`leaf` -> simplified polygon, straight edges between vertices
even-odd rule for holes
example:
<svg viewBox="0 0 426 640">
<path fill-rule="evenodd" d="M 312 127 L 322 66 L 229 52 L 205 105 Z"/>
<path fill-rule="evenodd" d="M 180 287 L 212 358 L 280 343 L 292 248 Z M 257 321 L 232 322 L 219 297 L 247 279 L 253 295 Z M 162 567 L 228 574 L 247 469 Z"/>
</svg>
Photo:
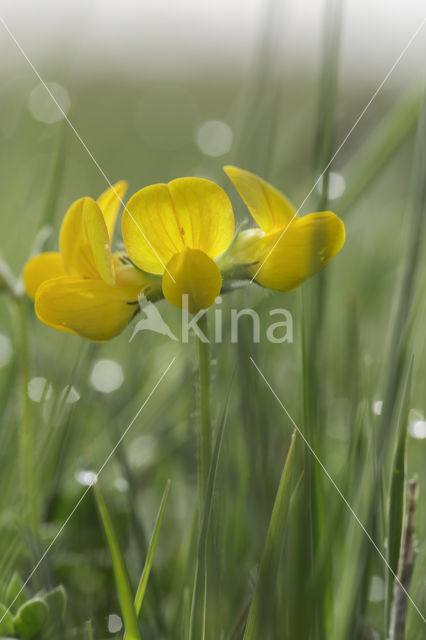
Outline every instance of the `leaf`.
<svg viewBox="0 0 426 640">
<path fill-rule="evenodd" d="M 47 618 L 48 614 L 48 608 L 46 603 L 40 598 L 35 598 L 28 601 L 20 607 L 14 619 L 15 630 L 19 637 L 24 640 L 32 638 L 38 634 Z"/>
<path fill-rule="evenodd" d="M 84 626 L 86 633 L 86 640 L 94 640 L 93 636 L 93 632 L 91 620 L 87 620 Z"/>
<path fill-rule="evenodd" d="M 0 636 L 9 635 L 13 635 L 15 631 L 13 616 L 6 606 L 0 603 Z"/>
<path fill-rule="evenodd" d="M 274 504 L 261 562 L 254 596 L 250 608 L 244 636 L 244 640 L 258 640 L 262 635 L 261 620 L 265 615 L 260 606 L 269 604 L 271 597 L 271 590 L 274 592 L 282 546 L 285 534 L 291 494 L 290 487 L 293 454 L 296 440 L 296 432 L 294 431 L 291 440 L 290 446 L 284 466 Z"/>
<path fill-rule="evenodd" d="M 346 179 L 346 189 L 344 193 L 339 199 L 336 208 L 339 216 L 344 216 L 367 190 L 371 184 L 375 181 L 415 128 L 421 111 L 421 94 L 418 90 L 403 96 L 382 120 L 377 125 L 358 151 L 343 168 L 343 174 Z"/>
<path fill-rule="evenodd" d="M 205 640 L 207 580 L 207 541 L 212 509 L 215 484 L 221 447 L 227 418 L 230 394 L 232 386 L 231 383 L 221 423 L 217 435 L 209 472 L 207 480 L 203 514 L 198 544 L 198 553 L 191 609 L 189 640 Z M 201 611 L 201 621 L 199 618 Z"/>
<path fill-rule="evenodd" d="M 66 606 L 66 592 L 63 586 L 60 585 L 44 595 L 43 599 L 46 603 L 48 607 L 49 611 L 49 619 L 53 622 L 63 619 L 65 614 Z"/>
<path fill-rule="evenodd" d="M 406 478 L 406 448 L 408 424 L 409 420 L 410 396 L 412 381 L 413 360 L 411 362 L 406 381 L 398 424 L 399 433 L 397 439 L 393 462 L 388 511 L 388 563 L 394 574 L 397 574 L 400 554 L 404 516 L 404 502 Z M 386 575 L 386 599 L 385 603 L 386 617 L 386 629 L 388 629 L 393 592 L 394 576 L 387 570 Z"/>
<path fill-rule="evenodd" d="M 10 607 L 12 612 L 16 613 L 20 606 L 22 606 L 27 600 L 24 585 L 18 574 L 14 573 L 11 579 L 7 588 L 6 595 L 6 604 Z"/>
<path fill-rule="evenodd" d="M 141 640 L 141 636 L 139 628 L 126 566 L 114 528 L 107 507 L 100 490 L 99 484 L 94 484 L 94 492 L 98 509 L 111 554 L 116 584 L 125 630 L 125 640 Z"/>
<path fill-rule="evenodd" d="M 170 487 L 170 480 L 168 480 L 162 498 L 159 510 L 157 516 L 152 536 L 149 545 L 146 560 L 138 587 L 135 599 L 135 605 L 136 615 L 138 616 L 141 610 L 142 605 L 151 569 L 158 540 L 163 517 Z"/>
</svg>

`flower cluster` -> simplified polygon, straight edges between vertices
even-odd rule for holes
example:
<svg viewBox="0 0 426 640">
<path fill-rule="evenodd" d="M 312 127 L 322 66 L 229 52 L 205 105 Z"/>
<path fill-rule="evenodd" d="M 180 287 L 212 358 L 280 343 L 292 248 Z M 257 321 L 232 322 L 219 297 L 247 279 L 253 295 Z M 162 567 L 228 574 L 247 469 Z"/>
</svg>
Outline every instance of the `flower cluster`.
<svg viewBox="0 0 426 640">
<path fill-rule="evenodd" d="M 280 291 L 291 290 L 325 267 L 344 245 L 345 233 L 343 222 L 331 212 L 320 212 L 301 217 L 283 194 L 253 173 L 228 165 L 225 170 L 258 226 L 235 234 L 235 222 L 231 203 L 225 192 L 216 184 L 206 179 L 188 177 L 146 187 L 134 194 L 125 206 L 122 217 L 122 232 L 126 253 L 112 253 L 112 244 L 117 216 L 127 188 L 126 182 L 118 182 L 96 200 L 86 197 L 73 202 L 66 214 L 61 227 L 58 252 L 45 252 L 29 260 L 24 269 L 23 276 L 28 295 L 35 301 L 36 314 L 42 322 L 56 329 L 76 334 L 94 341 L 108 340 L 121 332 L 138 310 L 142 299 L 158 300 L 163 297 L 174 306 L 182 308 L 183 300 L 189 312 L 195 313 L 212 305 L 226 282 L 234 280 L 252 280 L 264 287 Z"/>
</svg>

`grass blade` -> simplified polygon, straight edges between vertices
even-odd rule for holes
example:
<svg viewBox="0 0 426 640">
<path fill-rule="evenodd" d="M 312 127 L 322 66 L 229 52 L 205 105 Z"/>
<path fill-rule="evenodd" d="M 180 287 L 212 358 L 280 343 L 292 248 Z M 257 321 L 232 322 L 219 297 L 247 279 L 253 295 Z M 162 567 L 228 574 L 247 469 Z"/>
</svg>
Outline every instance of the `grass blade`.
<svg viewBox="0 0 426 640">
<path fill-rule="evenodd" d="M 125 631 L 124 639 L 129 640 L 141 640 L 141 636 L 139 628 L 128 575 L 125 563 L 116 534 L 114 530 L 111 518 L 101 492 L 99 485 L 95 483 L 94 488 L 94 492 L 98 509 L 111 554 L 119 600 L 124 623 Z"/>
<path fill-rule="evenodd" d="M 44 206 L 42 218 L 40 224 L 40 228 L 45 227 L 51 227 L 54 221 L 56 207 L 62 187 L 65 170 L 65 161 L 67 154 L 65 127 L 62 127 L 59 132 L 51 176 L 49 181 L 49 185 Z"/>
<path fill-rule="evenodd" d="M 162 522 L 162 521 L 170 488 L 170 480 L 168 480 L 163 494 L 159 510 L 157 516 L 152 536 L 149 545 L 146 560 L 137 590 L 135 598 L 135 606 L 137 617 L 140 613 L 150 573 L 158 540 Z"/>
<path fill-rule="evenodd" d="M 268 615 L 265 611 L 261 612 L 261 605 L 269 605 L 271 590 L 276 582 L 281 551 L 285 533 L 291 495 L 290 488 L 293 455 L 296 437 L 296 432 L 293 432 L 289 449 L 281 477 L 274 504 L 262 558 L 255 592 L 250 609 L 246 628 L 243 640 L 257 640 L 263 635 L 261 628 L 262 619 Z"/>
<path fill-rule="evenodd" d="M 202 521 L 198 544 L 198 554 L 191 608 L 189 636 L 190 640 L 205 640 L 206 615 L 207 579 L 207 543 L 213 503 L 215 485 L 222 442 L 227 419 L 229 401 L 232 385 L 231 384 L 221 422 L 216 439 L 208 477 L 206 491 Z"/>
<path fill-rule="evenodd" d="M 394 573 L 398 573 L 404 515 L 404 502 L 406 479 L 406 447 L 409 412 L 410 393 L 412 380 L 412 376 L 413 362 L 411 362 L 404 391 L 401 413 L 399 423 L 399 433 L 393 462 L 389 501 L 388 518 L 388 562 Z M 390 610 L 393 594 L 393 576 L 387 571 L 386 588 L 385 615 L 386 630 L 388 630 L 390 616 Z"/>
<path fill-rule="evenodd" d="M 424 223 L 424 211 L 426 200 L 426 182 L 424 178 L 426 171 L 426 94 L 424 95 L 423 108 L 418 126 L 417 145 L 414 161 L 414 174 L 411 201 L 411 216 L 409 222 L 409 230 L 405 254 L 405 263 L 403 269 L 395 315 L 393 321 L 385 379 L 380 432 L 380 449 L 385 450 L 388 443 L 389 426 L 394 418 L 397 403 L 400 393 L 400 383 L 405 363 L 407 337 L 409 333 L 409 324 L 412 317 L 413 298 L 418 284 L 418 275 L 421 252 L 421 242 L 423 235 Z"/>
<path fill-rule="evenodd" d="M 421 112 L 422 100 L 421 92 L 417 91 L 402 98 L 382 122 L 374 130 L 372 134 L 351 161 L 344 167 L 343 172 L 347 185 L 345 192 L 336 203 L 338 215 L 344 216 L 365 192 L 379 175 L 414 130 Z"/>
<path fill-rule="evenodd" d="M 85 623 L 84 627 L 86 634 L 86 640 L 94 640 L 93 636 L 93 632 L 91 620 L 89 620 Z"/>
</svg>

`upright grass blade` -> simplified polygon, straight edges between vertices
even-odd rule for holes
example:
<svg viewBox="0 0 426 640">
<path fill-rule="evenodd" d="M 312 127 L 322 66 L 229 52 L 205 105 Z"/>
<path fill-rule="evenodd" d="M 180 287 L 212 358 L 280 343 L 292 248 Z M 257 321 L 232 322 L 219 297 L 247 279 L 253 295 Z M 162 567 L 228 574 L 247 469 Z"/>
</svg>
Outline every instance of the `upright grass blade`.
<svg viewBox="0 0 426 640">
<path fill-rule="evenodd" d="M 243 640 L 257 640 L 265 636 L 262 626 L 263 622 L 270 619 L 270 611 L 271 591 L 275 587 L 278 571 L 280 557 L 286 529 L 291 494 L 290 489 L 293 455 L 297 432 L 293 432 L 289 449 L 275 500 L 260 567 L 254 595 L 250 608 Z"/>
<path fill-rule="evenodd" d="M 328 201 L 328 182 L 329 176 L 328 165 L 332 157 L 335 131 L 335 114 L 337 105 L 339 60 L 342 14 L 342 0 L 328 0 L 323 18 L 324 23 L 322 53 L 321 74 L 319 82 L 319 94 L 317 110 L 317 126 L 314 156 L 315 171 L 319 175 L 324 172 L 321 188 L 321 197 Z"/>
<path fill-rule="evenodd" d="M 303 615 L 302 607 L 306 606 L 306 579 L 313 576 L 318 567 L 319 552 L 326 527 L 326 511 L 324 501 L 322 473 L 309 451 L 305 449 L 303 453 L 304 480 L 303 487 L 305 498 L 298 506 L 298 519 L 301 532 L 296 543 L 299 570 L 295 570 L 294 586 L 295 614 L 291 616 L 291 634 L 310 637 L 314 640 L 325 638 L 325 619 L 331 607 L 330 563 L 323 566 L 324 572 L 319 578 L 320 592 L 311 594 L 311 613 L 309 617 Z M 321 68 L 319 82 L 316 121 L 316 136 L 313 161 L 315 180 L 321 177 L 319 198 L 315 205 L 315 211 L 328 209 L 329 179 L 335 139 L 335 117 L 338 94 L 338 79 L 342 13 L 342 0 L 333 0 L 325 5 Z M 322 271 L 303 293 L 303 320 L 302 333 L 304 423 L 308 440 L 317 452 L 321 450 L 319 400 L 322 394 L 322 363 L 327 338 L 324 325 L 328 299 L 327 274 Z M 319 234 L 312 240 L 314 245 L 322 246 L 324 240 Z"/>
<path fill-rule="evenodd" d="M 419 265 L 421 244 L 424 226 L 426 197 L 426 182 L 424 178 L 426 174 L 426 94 L 425 94 L 422 111 L 418 127 L 417 146 L 414 158 L 414 173 L 411 202 L 411 216 L 409 221 L 408 238 L 405 254 L 405 260 L 390 340 L 384 387 L 383 408 L 381 417 L 379 450 L 384 451 L 388 443 L 390 427 L 394 418 L 400 390 L 400 383 L 406 359 L 406 348 L 408 328 L 411 317 L 413 297 L 415 290 Z"/>
<path fill-rule="evenodd" d="M 407 378 L 399 421 L 399 430 L 393 462 L 388 511 L 388 549 L 387 560 L 394 574 L 398 573 L 404 515 L 404 501 L 406 482 L 406 447 L 410 402 L 410 395 L 412 380 L 413 361 L 411 363 Z M 386 574 L 385 629 L 388 633 L 394 580 L 393 575 L 388 570 Z"/>
<path fill-rule="evenodd" d="M 197 561 L 192 599 L 190 621 L 189 640 L 205 640 L 206 634 L 206 615 L 207 593 L 207 548 L 209 529 L 213 504 L 214 492 L 220 454 L 227 418 L 230 394 L 232 386 L 231 384 L 215 443 L 207 484 L 199 538 L 198 542 Z"/>
<path fill-rule="evenodd" d="M 210 343 L 204 341 L 197 335 L 198 364 L 199 368 L 199 455 L 200 463 L 200 492 L 201 506 L 203 503 L 207 486 L 211 457 L 212 442 L 211 427 L 210 378 L 211 380 L 210 365 Z M 202 332 L 208 337 L 208 318 L 206 312 L 199 320 L 199 326 Z"/>
<path fill-rule="evenodd" d="M 94 485 L 94 494 L 102 523 L 109 547 L 113 564 L 115 579 L 125 630 L 124 640 L 141 640 L 141 634 L 139 628 L 128 575 L 125 563 L 115 531 L 98 483 Z"/>
<path fill-rule="evenodd" d="M 403 97 L 376 128 L 352 159 L 345 165 L 342 171 L 347 185 L 344 193 L 336 202 L 337 213 L 343 217 L 372 184 L 414 130 L 418 121 L 422 105 L 422 92 L 416 90 Z"/>
<path fill-rule="evenodd" d="M 135 598 L 135 606 L 137 617 L 140 613 L 150 573 L 158 540 L 162 522 L 162 521 L 170 488 L 170 480 L 168 480 L 163 494 L 159 510 L 157 516 L 152 536 L 149 545 L 146 560 L 137 590 Z"/>
<path fill-rule="evenodd" d="M 51 227 L 54 220 L 55 211 L 63 180 L 65 166 L 66 150 L 66 142 L 65 127 L 60 127 L 54 161 L 50 180 L 43 211 L 40 227 Z"/>
<path fill-rule="evenodd" d="M 20 402 L 19 433 L 19 451 L 22 494 L 24 498 L 27 522 L 32 535 L 31 545 L 34 557 L 38 559 L 40 542 L 39 533 L 39 482 L 38 469 L 35 463 L 35 445 L 34 428 L 28 392 L 28 387 L 30 376 L 30 363 L 27 314 L 27 301 L 23 299 L 15 299 L 18 353 L 20 357 L 20 368 L 19 372 L 20 384 L 20 392 L 19 396 Z"/>
<path fill-rule="evenodd" d="M 93 635 L 92 623 L 89 619 L 85 624 L 84 627 L 86 634 L 85 633 L 86 637 L 85 640 L 94 640 Z"/>
<path fill-rule="evenodd" d="M 275 146 L 277 127 L 281 113 L 277 105 L 279 97 L 279 92 L 276 80 L 277 66 L 280 62 L 278 47 L 284 35 L 283 3 L 272 0 L 265 0 L 262 4 L 262 12 L 260 18 L 261 25 L 259 32 L 261 36 L 246 90 L 242 92 L 241 117 L 237 119 L 236 143 L 233 147 L 233 155 L 235 159 L 244 157 L 249 159 L 251 169 L 267 178 L 275 155 Z"/>
</svg>

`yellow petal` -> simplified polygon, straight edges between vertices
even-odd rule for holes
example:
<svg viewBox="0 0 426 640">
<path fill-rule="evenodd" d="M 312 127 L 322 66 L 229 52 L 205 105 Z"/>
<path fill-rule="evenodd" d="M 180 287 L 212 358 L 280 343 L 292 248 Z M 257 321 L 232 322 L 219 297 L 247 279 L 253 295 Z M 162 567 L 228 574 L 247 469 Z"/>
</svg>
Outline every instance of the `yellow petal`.
<svg viewBox="0 0 426 640">
<path fill-rule="evenodd" d="M 167 264 L 174 255 L 181 252 L 186 247 L 200 250 L 212 258 L 217 257 L 227 248 L 232 240 L 235 224 L 231 204 L 225 192 L 213 182 L 199 178 L 180 178 L 169 183 L 152 185 L 137 192 L 129 201 L 123 214 L 122 225 L 123 238 L 128 254 L 135 264 L 145 271 L 158 274 L 163 273 Z"/>
<path fill-rule="evenodd" d="M 65 266 L 69 274 L 93 279 L 101 277 L 107 284 L 114 285 L 115 278 L 109 236 L 102 212 L 99 206 L 93 199 L 87 197 L 75 201 L 68 210 L 62 224 L 60 235 L 60 247 Z"/>
<path fill-rule="evenodd" d="M 252 273 L 258 283 L 265 287 L 281 291 L 287 291 L 293 289 L 324 268 L 343 246 L 345 238 L 345 230 L 343 222 L 334 214 L 330 212 L 322 212 L 311 214 L 294 220 L 281 237 L 282 230 L 259 240 L 259 264 L 252 267 Z"/>
<path fill-rule="evenodd" d="M 110 241 L 113 238 L 116 220 L 119 210 L 124 198 L 128 185 L 126 181 L 119 181 L 109 188 L 97 199 L 97 203 L 102 211 L 107 228 Z"/>
<path fill-rule="evenodd" d="M 179 308 L 186 308 L 190 313 L 195 313 L 212 305 L 220 292 L 222 284 L 222 278 L 218 267 L 207 254 L 197 249 L 185 249 L 181 252 L 173 256 L 167 265 L 167 270 L 163 276 L 162 288 L 165 298 L 173 305 Z"/>
<path fill-rule="evenodd" d="M 117 283 L 113 288 L 100 279 L 92 280 L 69 276 L 62 277 L 44 282 L 37 290 L 35 302 L 36 313 L 40 320 L 49 326 L 61 331 L 77 334 L 93 341 L 104 341 L 113 338 L 123 330 L 138 310 L 138 297 L 142 292 L 145 285 L 145 278 L 130 266 L 117 271 Z"/>
<path fill-rule="evenodd" d="M 45 252 L 34 257 L 29 260 L 24 267 L 22 276 L 27 293 L 30 298 L 34 300 L 36 291 L 40 284 L 46 280 L 66 275 L 66 273 L 61 254 L 58 252 Z"/>
<path fill-rule="evenodd" d="M 250 172 L 233 166 L 225 166 L 224 170 L 230 179 L 258 225 L 267 233 L 271 233 L 285 227 L 296 215 L 296 210 L 283 194 L 267 182 Z"/>
<path fill-rule="evenodd" d="M 235 229 L 235 222 L 231 203 L 225 192 L 217 185 L 211 181 L 199 178 L 179 178 L 169 183 L 169 188 L 185 244 L 188 248 L 201 250 L 211 258 L 215 258 L 224 252 L 231 243 Z"/>
</svg>

